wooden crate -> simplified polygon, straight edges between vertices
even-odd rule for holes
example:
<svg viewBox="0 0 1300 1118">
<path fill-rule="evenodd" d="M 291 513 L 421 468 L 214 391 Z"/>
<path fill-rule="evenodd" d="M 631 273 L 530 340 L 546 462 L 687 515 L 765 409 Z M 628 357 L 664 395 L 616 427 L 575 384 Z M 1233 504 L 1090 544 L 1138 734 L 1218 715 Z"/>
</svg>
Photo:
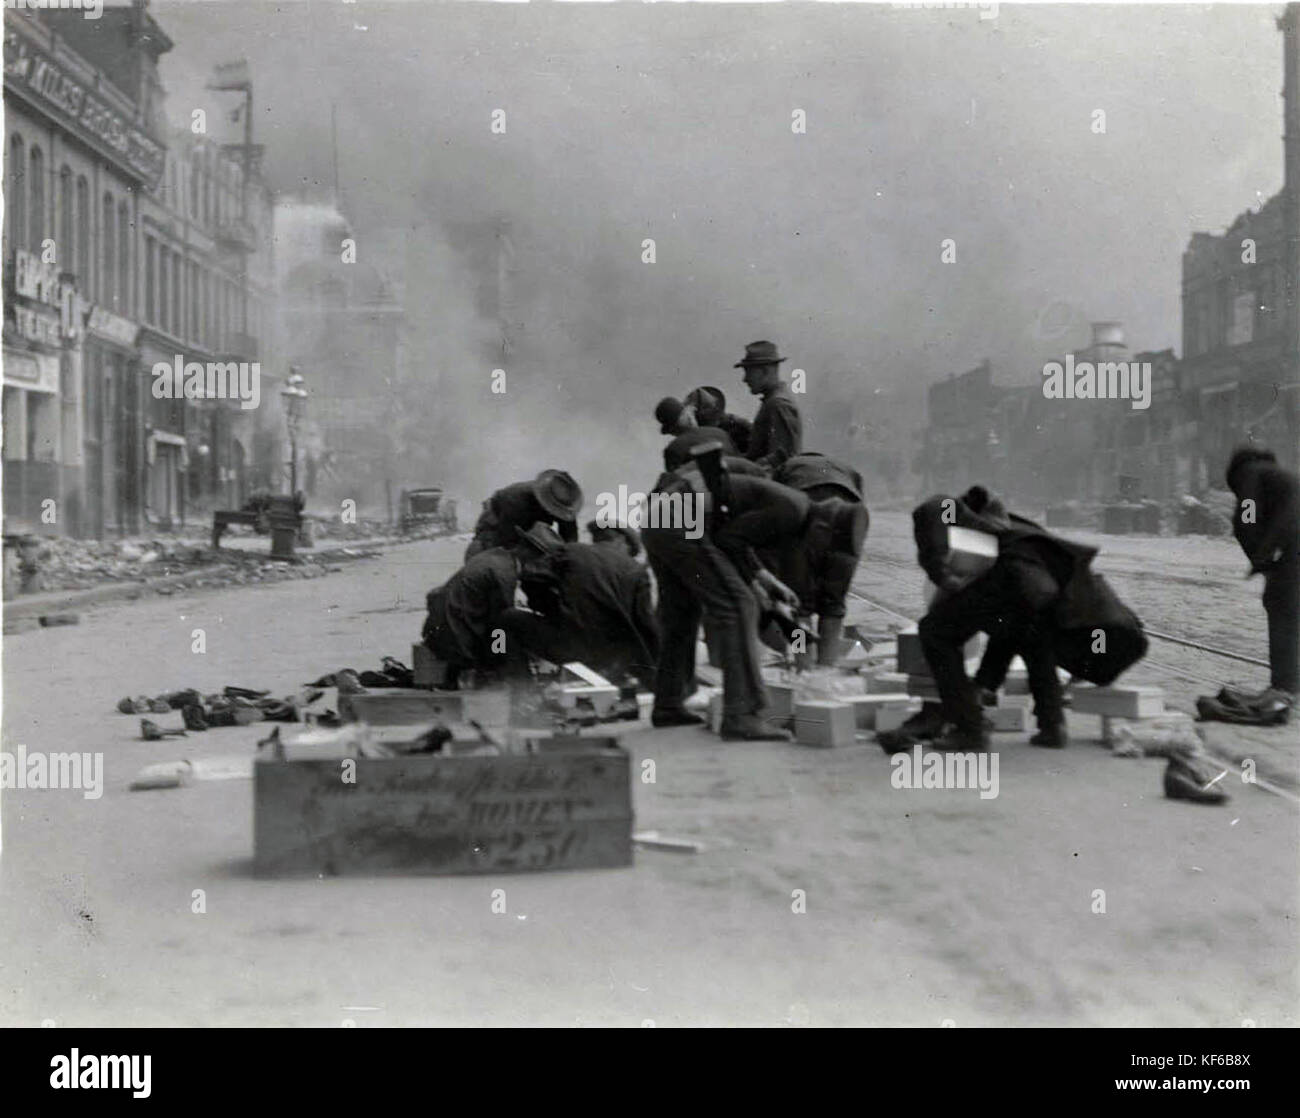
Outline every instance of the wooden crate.
<svg viewBox="0 0 1300 1118">
<path fill-rule="evenodd" d="M 588 749 L 589 739 L 582 746 L 539 753 L 497 756 L 415 756 L 355 761 L 355 783 L 345 782 L 340 761 L 258 762 L 254 764 L 254 865 L 259 876 L 329 875 L 472 874 L 629 866 L 632 862 L 632 800 L 630 754 L 609 742 Z"/>
<path fill-rule="evenodd" d="M 436 689 L 446 686 L 449 666 L 445 661 L 438 659 L 423 643 L 412 645 L 412 666 L 414 683 L 417 688 Z"/>
</svg>

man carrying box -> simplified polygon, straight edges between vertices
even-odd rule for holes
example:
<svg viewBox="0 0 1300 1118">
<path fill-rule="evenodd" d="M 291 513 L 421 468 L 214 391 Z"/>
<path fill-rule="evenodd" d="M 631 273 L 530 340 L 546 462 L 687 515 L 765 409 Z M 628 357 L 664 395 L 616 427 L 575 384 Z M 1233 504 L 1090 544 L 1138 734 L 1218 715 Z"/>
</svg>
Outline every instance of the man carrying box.
<svg viewBox="0 0 1300 1118">
<path fill-rule="evenodd" d="M 1013 646 L 1025 661 L 1039 730 L 1030 743 L 1059 748 L 1066 744 L 1061 685 L 1056 670 L 1059 663 L 1075 676 L 1107 684 L 1145 653 L 1147 643 L 1139 621 L 1089 568 L 1097 550 L 1054 537 L 1032 521 L 1013 515 L 998 516 L 998 507 L 983 487 L 975 486 L 960 498 L 937 496 L 923 503 L 913 513 L 919 563 L 940 590 L 919 626 L 920 640 L 942 701 L 944 717 L 954 728 L 937 742 L 942 749 L 981 750 L 988 746 L 978 693 L 965 671 L 962 648 L 980 630 L 997 639 L 1002 652 Z M 997 555 L 991 565 L 950 548 L 950 527 L 985 533 L 997 539 Z"/>
</svg>

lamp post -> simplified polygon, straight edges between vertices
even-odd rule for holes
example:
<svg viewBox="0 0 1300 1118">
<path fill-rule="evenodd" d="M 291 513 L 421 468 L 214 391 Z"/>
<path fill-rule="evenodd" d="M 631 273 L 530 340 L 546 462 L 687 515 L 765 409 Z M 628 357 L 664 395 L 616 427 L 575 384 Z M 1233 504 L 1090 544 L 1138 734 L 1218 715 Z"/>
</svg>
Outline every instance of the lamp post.
<svg viewBox="0 0 1300 1118">
<path fill-rule="evenodd" d="M 290 366 L 290 374 L 285 385 L 281 390 L 281 395 L 284 401 L 291 453 L 290 466 L 290 496 L 297 494 L 297 440 L 309 393 L 305 386 L 304 378 L 298 370 L 298 366 Z"/>
</svg>

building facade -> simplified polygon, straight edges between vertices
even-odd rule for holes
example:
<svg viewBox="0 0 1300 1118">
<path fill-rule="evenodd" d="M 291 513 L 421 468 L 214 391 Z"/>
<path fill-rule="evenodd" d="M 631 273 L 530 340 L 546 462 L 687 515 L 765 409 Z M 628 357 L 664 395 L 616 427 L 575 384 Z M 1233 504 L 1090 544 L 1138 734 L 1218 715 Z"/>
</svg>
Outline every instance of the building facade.
<svg viewBox="0 0 1300 1118">
<path fill-rule="evenodd" d="M 165 152 L 159 128 L 159 105 L 150 94 L 158 56 L 171 45 L 141 7 L 113 13 L 100 34 L 134 61 L 129 71 L 141 78 L 127 91 L 60 33 L 64 21 L 48 19 L 49 12 L 7 11 L 5 20 L 6 198 L 4 233 L 5 285 L 4 355 L 5 507 L 7 527 L 59 534 L 94 535 L 137 528 L 141 494 L 132 464 L 139 453 L 139 355 L 137 347 L 136 231 L 140 197 L 161 176 Z"/>
<path fill-rule="evenodd" d="M 211 397 L 159 398 L 154 371 L 162 362 L 174 366 L 275 362 L 259 339 L 269 321 L 275 281 L 271 245 L 273 199 L 245 146 L 222 144 L 186 130 L 169 133 L 157 63 L 172 44 L 140 0 L 105 9 L 100 20 L 86 21 L 77 10 L 10 11 L 5 20 L 6 198 L 4 233 L 4 492 L 7 529 L 101 537 L 172 528 L 201 518 L 215 507 L 239 504 L 253 488 L 270 488 L 277 478 L 279 399 L 273 367 L 254 408 Z"/>
</svg>

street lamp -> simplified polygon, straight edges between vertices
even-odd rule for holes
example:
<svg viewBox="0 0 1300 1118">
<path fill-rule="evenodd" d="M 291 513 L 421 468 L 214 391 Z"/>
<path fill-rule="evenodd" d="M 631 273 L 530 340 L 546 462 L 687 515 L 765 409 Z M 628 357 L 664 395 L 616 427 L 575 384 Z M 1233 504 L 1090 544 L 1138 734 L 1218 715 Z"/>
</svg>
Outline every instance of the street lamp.
<svg viewBox="0 0 1300 1118">
<path fill-rule="evenodd" d="M 305 379 L 299 372 L 297 366 L 290 366 L 290 374 L 285 385 L 281 390 L 281 395 L 284 401 L 287 427 L 290 439 L 291 457 L 290 465 L 291 473 L 290 496 L 296 496 L 298 490 L 297 483 L 297 441 L 309 393 L 305 386 Z"/>
</svg>

